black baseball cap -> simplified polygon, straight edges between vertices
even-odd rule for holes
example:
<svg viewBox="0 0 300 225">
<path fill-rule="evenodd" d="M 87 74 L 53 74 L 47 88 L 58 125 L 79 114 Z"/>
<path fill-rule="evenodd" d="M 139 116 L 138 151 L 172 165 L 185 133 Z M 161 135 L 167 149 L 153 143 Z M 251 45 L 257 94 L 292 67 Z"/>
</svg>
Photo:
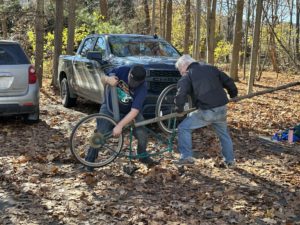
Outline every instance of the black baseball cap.
<svg viewBox="0 0 300 225">
<path fill-rule="evenodd" d="M 135 88 L 137 87 L 145 81 L 146 75 L 146 71 L 143 66 L 139 65 L 135 65 L 130 69 L 128 78 L 129 86 L 133 88 Z"/>
</svg>

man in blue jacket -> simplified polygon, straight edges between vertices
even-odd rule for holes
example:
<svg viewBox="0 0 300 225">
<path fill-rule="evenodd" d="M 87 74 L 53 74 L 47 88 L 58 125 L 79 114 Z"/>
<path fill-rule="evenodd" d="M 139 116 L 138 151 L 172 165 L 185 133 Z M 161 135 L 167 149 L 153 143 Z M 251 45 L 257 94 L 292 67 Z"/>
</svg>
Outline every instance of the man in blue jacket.
<svg viewBox="0 0 300 225">
<path fill-rule="evenodd" d="M 119 136 L 122 132 L 123 128 L 134 120 L 137 122 L 143 121 L 144 119 L 142 113 L 143 103 L 147 95 L 147 89 L 145 80 L 146 72 L 143 66 L 139 65 L 135 65 L 131 67 L 129 66 L 122 66 L 112 70 L 110 73 L 115 75 L 111 76 L 103 76 L 101 81 L 105 84 L 112 86 L 116 86 L 122 90 L 127 95 L 126 99 L 119 99 L 119 104 L 120 120 L 115 127 L 111 128 L 107 128 L 101 127 L 101 129 L 113 129 L 112 133 L 114 137 L 115 136 Z M 134 129 L 134 135 L 137 139 L 138 143 L 137 149 L 137 153 L 147 155 L 146 151 L 148 140 L 148 136 L 147 132 L 143 126 Z M 112 117 L 112 112 L 108 108 L 112 109 L 111 100 L 109 97 L 109 102 L 105 102 L 101 106 L 100 113 L 108 115 Z M 90 148 L 87 155 L 86 160 L 90 162 L 94 162 L 97 156 L 99 150 L 92 148 Z M 159 163 L 153 160 L 149 156 L 138 159 L 140 162 L 145 164 L 146 166 L 151 167 Z M 106 125 L 100 124 L 97 126 L 104 126 Z M 87 169 L 92 170 L 92 167 Z"/>
<path fill-rule="evenodd" d="M 177 91 L 175 99 L 176 111 L 180 113 L 184 110 L 184 105 L 186 101 L 187 95 L 191 96 L 197 109 L 181 122 L 178 127 L 178 147 L 181 154 L 179 159 L 176 163 L 181 165 L 194 163 L 192 148 L 192 130 L 203 127 L 208 125 L 212 125 L 220 140 L 222 148 L 221 152 L 224 158 L 224 162 L 226 167 L 234 166 L 234 157 L 232 141 L 227 128 L 227 106 L 228 100 L 227 95 L 224 89 L 225 88 L 231 98 L 236 97 L 238 93 L 237 87 L 236 86 L 231 78 L 223 72 L 211 65 L 196 61 L 188 55 L 183 55 L 176 61 L 176 66 L 182 76 L 177 85 Z"/>
</svg>

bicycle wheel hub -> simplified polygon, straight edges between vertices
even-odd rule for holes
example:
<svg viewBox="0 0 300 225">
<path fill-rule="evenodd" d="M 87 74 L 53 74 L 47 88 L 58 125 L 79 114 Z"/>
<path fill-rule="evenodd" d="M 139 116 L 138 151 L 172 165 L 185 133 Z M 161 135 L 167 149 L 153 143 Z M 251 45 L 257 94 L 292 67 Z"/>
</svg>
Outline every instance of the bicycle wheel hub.
<svg viewBox="0 0 300 225">
<path fill-rule="evenodd" d="M 90 142 L 91 147 L 96 148 L 98 148 L 105 144 L 105 138 L 103 134 L 98 132 L 97 133 L 93 133 L 90 138 L 89 142 Z"/>
</svg>

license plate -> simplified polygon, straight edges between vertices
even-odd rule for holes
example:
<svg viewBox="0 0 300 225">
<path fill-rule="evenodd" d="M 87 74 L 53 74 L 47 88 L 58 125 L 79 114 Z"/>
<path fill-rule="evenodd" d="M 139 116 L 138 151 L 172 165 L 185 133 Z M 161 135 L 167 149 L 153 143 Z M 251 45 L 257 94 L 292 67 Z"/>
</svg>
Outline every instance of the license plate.
<svg viewBox="0 0 300 225">
<path fill-rule="evenodd" d="M 0 90 L 5 90 L 10 88 L 13 82 L 13 77 L 9 76 L 1 76 L 0 74 Z"/>
</svg>

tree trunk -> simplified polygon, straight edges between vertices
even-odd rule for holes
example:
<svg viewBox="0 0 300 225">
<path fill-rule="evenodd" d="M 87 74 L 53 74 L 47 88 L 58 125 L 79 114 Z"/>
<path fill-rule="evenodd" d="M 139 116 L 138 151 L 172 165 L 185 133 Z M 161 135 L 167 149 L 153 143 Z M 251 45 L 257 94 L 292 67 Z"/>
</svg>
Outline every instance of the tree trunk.
<svg viewBox="0 0 300 225">
<path fill-rule="evenodd" d="M 235 27 L 235 31 L 233 43 L 232 58 L 232 60 L 230 68 L 230 75 L 234 81 L 238 81 L 238 71 L 239 53 L 241 44 L 242 36 L 242 26 L 243 12 L 244 0 L 238 0 L 237 3 L 236 12 Z"/>
<path fill-rule="evenodd" d="M 54 48 L 53 65 L 53 69 L 52 84 L 55 88 L 56 87 L 58 86 L 57 82 L 58 70 L 58 61 L 62 51 L 62 42 L 63 22 L 63 1 L 61 0 L 56 0 L 55 9 L 55 19 L 54 42 Z"/>
<path fill-rule="evenodd" d="M 148 1 L 146 0 L 143 1 L 144 5 L 145 21 L 145 34 L 150 34 L 150 17 L 149 10 Z"/>
<path fill-rule="evenodd" d="M 109 19 L 108 9 L 108 5 L 107 0 L 100 0 L 100 12 L 103 17 L 104 17 L 103 20 L 104 21 L 108 21 Z"/>
<path fill-rule="evenodd" d="M 166 32 L 166 40 L 169 42 L 171 42 L 172 26 L 172 0 L 167 0 L 167 17 Z"/>
<path fill-rule="evenodd" d="M 186 0 L 185 9 L 186 18 L 185 23 L 185 30 L 184 47 L 184 53 L 187 54 L 189 53 L 189 44 L 190 30 L 191 24 L 190 7 L 190 0 Z"/>
<path fill-rule="evenodd" d="M 247 60 L 248 46 L 248 29 L 250 25 L 250 14 L 251 0 L 248 0 L 247 13 L 247 18 L 245 32 L 245 38 L 244 36 L 245 40 L 244 50 L 243 65 L 243 79 L 247 78 L 246 77 L 246 64 Z"/>
<path fill-rule="evenodd" d="M 263 4 L 263 0 L 257 0 L 256 13 L 255 21 L 253 38 L 253 42 L 252 46 L 251 55 L 250 72 L 248 80 L 248 85 L 247 94 L 249 94 L 253 92 L 253 88 L 254 80 L 256 72 L 257 62 L 257 55 L 259 46 L 261 19 Z"/>
<path fill-rule="evenodd" d="M 69 0 L 69 4 L 68 25 L 68 31 L 67 48 L 67 54 L 69 55 L 73 55 L 74 53 L 74 43 L 75 25 L 75 19 L 76 21 L 75 14 L 76 4 L 76 0 Z"/>
<path fill-rule="evenodd" d="M 35 25 L 36 39 L 36 45 L 35 62 L 35 66 L 37 77 L 38 75 L 39 86 L 42 87 L 43 69 L 43 58 L 44 38 L 44 0 L 39 0 L 38 2 L 37 0 L 36 11 Z"/>
<path fill-rule="evenodd" d="M 276 27 L 277 21 L 277 9 L 276 4 L 274 8 L 274 4 L 272 2 L 271 9 L 271 14 L 272 22 L 269 27 L 268 32 L 269 30 L 269 38 L 270 42 L 269 49 L 269 55 L 272 62 L 273 67 L 273 71 L 274 71 L 277 73 L 279 73 L 279 69 L 277 57 L 276 50 L 276 44 L 274 35 L 272 31 Z M 266 17 L 267 19 L 267 15 L 265 15 Z M 265 13 L 267 13 L 266 11 Z"/>
<path fill-rule="evenodd" d="M 299 46 L 300 38 L 300 0 L 297 0 L 296 5 L 296 41 L 295 39 L 296 43 L 296 57 L 299 62 L 300 60 L 300 50 Z"/>
<path fill-rule="evenodd" d="M 196 60 L 200 60 L 200 40 L 201 40 L 200 36 L 201 18 L 201 0 L 196 0 L 196 8 L 195 25 L 195 36 L 194 49 L 193 56 Z"/>
<path fill-rule="evenodd" d="M 7 16 L 5 12 L 2 12 L 1 19 L 2 36 L 3 39 L 7 39 L 8 38 L 7 23 Z M 4 1 L 2 0 L 0 0 L 0 5 L 2 6 L 4 5 Z"/>
<path fill-rule="evenodd" d="M 273 67 L 273 71 L 276 71 L 274 72 L 279 73 L 279 68 L 277 58 L 276 48 L 276 44 L 274 36 L 270 28 L 269 30 L 269 34 L 270 36 L 269 41 L 270 39 L 269 50 L 269 56 L 271 60 Z"/>
<path fill-rule="evenodd" d="M 163 27 L 163 23 L 162 8 L 162 0 L 159 0 L 159 32 L 158 32 L 160 36 L 163 36 L 162 31 Z"/>
<path fill-rule="evenodd" d="M 163 24 L 162 29 L 162 34 L 163 38 L 166 38 L 166 24 L 167 12 L 166 14 L 167 10 L 167 0 L 163 0 L 163 9 L 162 22 L 162 26 Z"/>
<path fill-rule="evenodd" d="M 216 12 L 216 4 L 217 0 L 207 0 L 207 39 L 206 43 L 207 47 L 207 62 L 210 64 L 214 65 L 214 58 L 215 40 L 215 30 Z"/>
<path fill-rule="evenodd" d="M 228 10 L 227 21 L 226 38 L 226 39 L 229 43 L 233 43 L 233 30 L 235 18 L 235 13 L 233 12 L 237 11 L 233 8 L 235 8 L 235 0 L 230 0 L 232 1 L 227 0 L 227 12 Z M 229 61 L 229 57 L 227 57 L 228 59 Z"/>
<path fill-rule="evenodd" d="M 293 16 L 294 4 L 294 0 L 291 0 L 289 7 L 290 7 L 290 16 L 289 31 L 289 35 L 288 39 L 289 49 L 292 49 L 292 38 L 293 22 Z M 288 3 L 289 5 L 289 1 L 287 1 Z"/>
<path fill-rule="evenodd" d="M 153 36 L 156 32 L 155 21 L 156 16 L 155 13 L 156 3 L 155 5 L 156 1 L 154 0 L 152 0 L 152 20 L 151 29 L 151 33 Z"/>
</svg>

